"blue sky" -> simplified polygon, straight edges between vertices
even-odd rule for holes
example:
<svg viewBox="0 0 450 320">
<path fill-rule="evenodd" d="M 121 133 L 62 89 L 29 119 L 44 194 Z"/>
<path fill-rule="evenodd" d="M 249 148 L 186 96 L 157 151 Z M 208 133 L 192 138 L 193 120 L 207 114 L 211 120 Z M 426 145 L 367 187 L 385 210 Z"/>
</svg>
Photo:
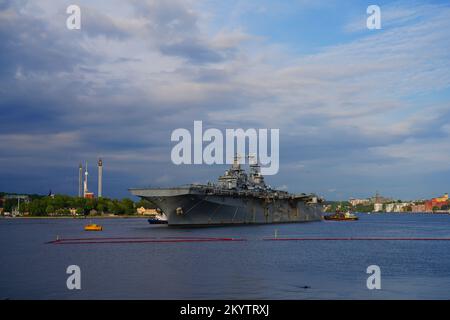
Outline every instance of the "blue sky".
<svg viewBox="0 0 450 320">
<path fill-rule="evenodd" d="M 91 189 L 96 191 L 95 161 L 99 157 L 104 158 L 104 194 L 113 197 L 129 196 L 127 188 L 146 185 L 165 186 L 214 180 L 227 166 L 174 166 L 170 160 L 170 133 L 177 128 L 193 129 L 193 120 L 202 120 L 205 126 L 220 128 L 280 128 L 280 172 L 266 179 L 272 186 L 285 188 L 294 192 L 315 192 L 330 200 L 369 196 L 378 191 L 385 195 L 404 199 L 427 198 L 449 191 L 450 156 L 450 6 L 447 1 L 238 1 L 24 1 L 6 1 L 0 3 L 0 190 L 14 192 L 56 193 L 77 194 L 77 163 L 88 160 L 91 174 Z M 75 31 L 66 29 L 66 6 L 75 3 L 81 6 L 82 28 Z M 366 29 L 366 7 L 375 3 L 381 7 L 382 30 Z"/>
</svg>

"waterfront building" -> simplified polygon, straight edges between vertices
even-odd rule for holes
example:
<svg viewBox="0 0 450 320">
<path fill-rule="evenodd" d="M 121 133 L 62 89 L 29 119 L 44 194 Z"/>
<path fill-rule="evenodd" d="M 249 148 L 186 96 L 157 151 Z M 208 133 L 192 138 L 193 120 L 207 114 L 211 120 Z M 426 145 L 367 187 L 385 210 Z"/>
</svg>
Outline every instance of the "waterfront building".
<svg viewBox="0 0 450 320">
<path fill-rule="evenodd" d="M 425 204 L 415 204 L 417 205 L 412 205 L 411 207 L 411 211 L 415 213 L 421 213 L 426 212 L 426 208 Z"/>
<path fill-rule="evenodd" d="M 445 193 L 444 196 L 435 198 L 432 198 L 432 199 L 425 202 L 425 211 L 428 212 L 432 212 L 434 208 L 435 209 L 442 210 L 442 209 L 444 206 L 446 207 L 450 206 L 450 202 L 449 200 L 448 193 Z"/>
<path fill-rule="evenodd" d="M 396 205 L 395 203 L 389 203 L 385 205 L 385 212 L 390 213 L 388 212 L 392 212 L 396 211 L 394 209 Z"/>
<path fill-rule="evenodd" d="M 383 210 L 383 206 L 385 206 L 381 203 L 375 203 L 374 206 L 374 212 L 382 212 Z"/>
<path fill-rule="evenodd" d="M 438 202 L 448 202 L 449 198 L 448 193 L 445 193 L 444 196 L 440 197 L 434 198 L 431 200 Z"/>
<path fill-rule="evenodd" d="M 369 199 L 359 199 L 351 198 L 350 197 L 349 202 L 352 206 L 363 205 L 367 205 L 371 204 L 371 200 Z"/>
<path fill-rule="evenodd" d="M 157 210 L 152 208 L 150 209 L 149 209 L 142 207 L 136 208 L 137 214 L 141 215 L 152 216 L 156 216 L 158 214 Z"/>
<path fill-rule="evenodd" d="M 412 207 L 413 203 L 405 202 L 400 203 L 396 202 L 391 202 L 393 203 L 387 203 L 384 205 L 385 209 L 384 211 L 387 212 L 393 212 L 397 213 L 409 211 L 409 208 Z"/>
<path fill-rule="evenodd" d="M 92 192 L 85 192 L 84 194 L 84 198 L 89 199 L 94 199 L 94 193 Z"/>
<path fill-rule="evenodd" d="M 396 203 L 394 207 L 394 212 L 406 212 L 408 207 L 412 206 L 411 205 L 410 203 Z"/>
</svg>

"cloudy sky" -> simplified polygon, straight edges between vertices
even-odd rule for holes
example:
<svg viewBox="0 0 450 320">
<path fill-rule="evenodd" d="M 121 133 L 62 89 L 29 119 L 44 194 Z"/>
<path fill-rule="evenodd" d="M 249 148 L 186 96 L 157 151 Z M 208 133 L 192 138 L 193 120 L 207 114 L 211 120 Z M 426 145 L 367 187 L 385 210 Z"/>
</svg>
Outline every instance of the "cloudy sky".
<svg viewBox="0 0 450 320">
<path fill-rule="evenodd" d="M 450 6 L 449 1 L 321 1 L 303 0 L 281 1 L 252 0 L 171 1 L 163 0 L 135 1 L 86 0 L 54 1 L 0 0 L 0 191 L 35 193 L 77 194 L 77 169 L 79 161 L 88 161 L 91 179 L 90 190 L 96 191 L 95 161 L 100 157 L 104 159 L 104 195 L 114 197 L 129 196 L 127 188 L 146 185 L 165 186 L 214 180 L 227 166 L 186 165 L 176 166 L 170 161 L 171 133 L 176 128 L 193 129 L 193 120 L 202 120 L 205 127 L 226 128 L 280 128 L 280 172 L 266 180 L 269 184 L 296 192 L 315 192 L 330 200 L 369 196 L 378 191 L 384 195 L 406 199 L 425 198 L 450 191 Z M 382 30 L 368 30 L 366 7 L 375 3 L 381 7 Z M 68 30 L 66 9 L 72 3 L 81 7 L 81 30 Z"/>
</svg>

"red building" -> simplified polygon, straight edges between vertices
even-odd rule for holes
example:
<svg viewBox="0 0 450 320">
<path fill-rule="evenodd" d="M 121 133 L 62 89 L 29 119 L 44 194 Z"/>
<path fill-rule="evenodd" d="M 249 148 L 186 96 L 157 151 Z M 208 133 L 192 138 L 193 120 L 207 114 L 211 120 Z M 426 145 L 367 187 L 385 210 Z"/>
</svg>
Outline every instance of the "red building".
<svg viewBox="0 0 450 320">
<path fill-rule="evenodd" d="M 84 195 L 84 198 L 89 199 L 94 199 L 94 193 L 90 192 L 86 192 Z"/>
<path fill-rule="evenodd" d="M 443 206 L 447 206 L 450 205 L 448 194 L 447 193 L 442 197 L 434 198 L 425 202 L 425 210 L 429 212 L 433 211 L 433 208 L 438 208 L 439 210 L 442 209 Z"/>
</svg>

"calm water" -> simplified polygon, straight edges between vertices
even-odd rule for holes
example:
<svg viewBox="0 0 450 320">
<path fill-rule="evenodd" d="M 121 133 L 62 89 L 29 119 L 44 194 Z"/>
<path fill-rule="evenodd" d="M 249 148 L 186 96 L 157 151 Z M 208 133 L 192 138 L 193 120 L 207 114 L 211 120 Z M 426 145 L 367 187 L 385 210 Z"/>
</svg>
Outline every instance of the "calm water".
<svg viewBox="0 0 450 320">
<path fill-rule="evenodd" d="M 358 222 L 319 222 L 300 224 L 180 229 L 159 225 L 150 226 L 145 219 L 105 219 L 93 221 L 103 225 L 104 232 L 88 233 L 82 230 L 87 221 L 79 219 L 0 219 L 0 299 L 23 299 L 252 299 L 450 299 L 450 241 L 261 241 L 261 237 L 272 236 L 278 228 L 278 236 L 327 237 L 450 237 L 450 215 L 362 214 Z M 51 245 L 44 243 L 55 239 L 57 234 L 62 238 L 99 237 L 167 237 L 171 236 L 238 237 L 248 239 L 242 242 L 174 243 L 144 243 Z M 372 264 L 380 265 L 382 290 L 367 290 L 365 269 Z M 66 267 L 73 264 L 81 266 L 81 290 L 67 290 L 66 285 Z"/>
</svg>

